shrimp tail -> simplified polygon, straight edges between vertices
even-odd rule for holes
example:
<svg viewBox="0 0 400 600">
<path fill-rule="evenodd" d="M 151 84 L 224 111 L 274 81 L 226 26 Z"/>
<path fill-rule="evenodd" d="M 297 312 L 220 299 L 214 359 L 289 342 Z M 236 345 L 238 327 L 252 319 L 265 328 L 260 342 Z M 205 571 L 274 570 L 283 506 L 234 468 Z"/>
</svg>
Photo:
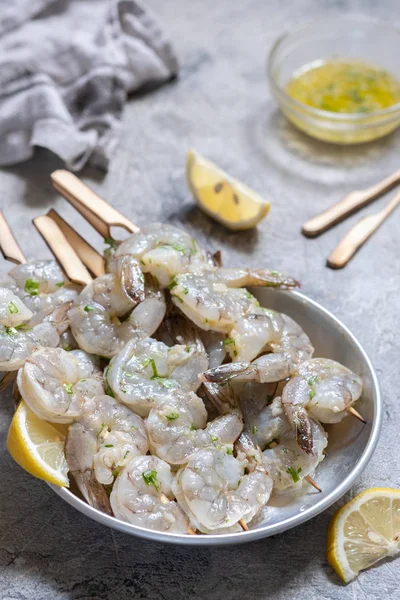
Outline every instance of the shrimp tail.
<svg viewBox="0 0 400 600">
<path fill-rule="evenodd" d="M 227 382 L 232 379 L 237 378 L 241 381 L 246 380 L 257 380 L 258 374 L 257 368 L 249 362 L 237 362 L 222 365 L 205 371 L 199 378 L 204 382 L 208 382 L 222 384 Z"/>
<path fill-rule="evenodd" d="M 113 516 L 113 514 L 108 495 L 103 485 L 98 482 L 93 470 L 89 470 L 82 472 L 71 472 L 81 493 L 90 506 L 106 514 Z"/>
<path fill-rule="evenodd" d="M 283 289 L 288 289 L 298 287 L 302 284 L 290 276 L 274 270 L 267 269 L 249 270 L 249 280 L 247 285 L 252 286 L 260 286 L 275 287 Z"/>
<path fill-rule="evenodd" d="M 301 449 L 311 456 L 315 456 L 314 448 L 312 431 L 310 419 L 309 418 L 306 409 L 302 407 L 299 407 L 294 410 L 292 417 L 292 421 L 294 429 L 296 436 L 296 440 Z"/>
<path fill-rule="evenodd" d="M 121 285 L 127 297 L 137 304 L 144 301 L 145 297 L 145 280 L 142 271 L 138 262 L 129 255 L 123 255 L 117 258 L 118 273 L 120 277 Z"/>
</svg>

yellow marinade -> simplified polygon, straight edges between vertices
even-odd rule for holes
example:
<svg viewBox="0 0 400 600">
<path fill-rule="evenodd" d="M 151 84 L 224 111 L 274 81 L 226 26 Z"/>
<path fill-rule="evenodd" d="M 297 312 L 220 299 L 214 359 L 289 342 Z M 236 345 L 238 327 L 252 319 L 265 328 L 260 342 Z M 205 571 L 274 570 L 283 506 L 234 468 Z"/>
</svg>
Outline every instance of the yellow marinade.
<svg viewBox="0 0 400 600">
<path fill-rule="evenodd" d="M 317 61 L 305 66 L 295 73 L 287 85 L 286 90 L 291 97 L 304 104 L 320 109 L 337 113 L 368 113 L 389 107 L 400 102 L 400 81 L 389 72 L 363 62 L 334 60 L 325 62 Z"/>
</svg>

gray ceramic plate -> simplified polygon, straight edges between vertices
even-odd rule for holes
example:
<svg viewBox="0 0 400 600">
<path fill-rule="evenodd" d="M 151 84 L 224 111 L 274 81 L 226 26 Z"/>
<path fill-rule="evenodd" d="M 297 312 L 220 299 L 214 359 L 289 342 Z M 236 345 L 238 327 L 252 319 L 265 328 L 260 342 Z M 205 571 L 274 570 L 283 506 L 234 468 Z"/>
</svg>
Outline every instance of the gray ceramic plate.
<svg viewBox="0 0 400 600">
<path fill-rule="evenodd" d="M 324 491 L 320 494 L 310 487 L 304 495 L 294 497 L 280 497 L 272 500 L 264 518 L 247 532 L 217 535 L 200 535 L 194 536 L 163 533 L 142 528 L 126 523 L 104 514 L 91 507 L 67 489 L 51 486 L 60 497 L 81 512 L 101 523 L 118 530 L 152 540 L 179 544 L 202 545 L 235 544 L 250 541 L 277 534 L 296 526 L 312 518 L 338 500 L 355 482 L 367 465 L 377 444 L 381 426 L 382 414 L 382 404 L 379 387 L 376 375 L 368 357 L 360 344 L 348 329 L 328 311 L 315 302 L 297 292 L 288 293 L 265 289 L 252 289 L 254 294 L 263 306 L 278 310 L 289 315 L 299 323 L 310 337 L 315 348 L 315 356 L 331 358 L 340 362 L 362 376 L 364 383 L 364 391 L 363 396 L 357 407 L 367 420 L 367 425 L 363 425 L 353 417 L 347 417 L 341 423 L 328 428 L 329 441 L 326 458 L 318 468 L 315 477 Z"/>
</svg>

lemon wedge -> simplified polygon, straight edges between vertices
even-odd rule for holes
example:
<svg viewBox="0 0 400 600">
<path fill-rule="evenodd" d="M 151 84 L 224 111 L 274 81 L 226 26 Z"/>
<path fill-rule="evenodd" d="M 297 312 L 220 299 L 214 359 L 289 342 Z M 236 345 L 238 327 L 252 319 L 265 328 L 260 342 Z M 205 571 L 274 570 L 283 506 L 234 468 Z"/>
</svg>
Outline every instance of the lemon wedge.
<svg viewBox="0 0 400 600">
<path fill-rule="evenodd" d="M 329 524 L 327 540 L 327 560 L 342 580 L 347 583 L 356 577 L 359 572 L 370 567 L 385 557 L 392 557 L 400 554 L 400 490 L 387 488 L 370 488 L 360 494 L 337 511 Z"/>
<path fill-rule="evenodd" d="M 69 487 L 69 481 L 67 476 L 68 468 L 65 456 L 64 447 L 67 426 L 58 424 L 55 426 L 40 419 L 29 409 L 25 403 L 21 400 L 11 422 L 7 439 L 7 448 L 13 458 L 21 467 L 34 476 L 62 487 Z"/>
<path fill-rule="evenodd" d="M 187 155 L 186 174 L 188 185 L 197 203 L 204 212 L 214 219 L 232 230 L 243 230 L 255 227 L 268 213 L 270 209 L 270 203 L 246 186 L 228 175 L 214 164 L 193 150 L 189 150 Z"/>
</svg>

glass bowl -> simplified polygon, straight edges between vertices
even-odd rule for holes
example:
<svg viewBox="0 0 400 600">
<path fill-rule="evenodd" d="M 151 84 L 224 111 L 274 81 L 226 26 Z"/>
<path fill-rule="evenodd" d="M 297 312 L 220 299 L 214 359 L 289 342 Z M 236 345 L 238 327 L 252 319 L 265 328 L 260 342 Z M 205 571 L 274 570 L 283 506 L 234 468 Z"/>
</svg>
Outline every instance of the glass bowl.
<svg viewBox="0 0 400 600">
<path fill-rule="evenodd" d="M 315 138 L 340 144 L 351 144 L 365 142 L 387 135 L 400 125 L 400 103 L 384 109 L 368 113 L 335 113 L 308 106 L 292 98 L 285 90 L 287 83 L 300 68 L 315 61 L 337 59 L 361 61 L 385 69 L 400 80 L 400 30 L 389 23 L 368 17 L 349 15 L 312 21 L 301 25 L 284 34 L 276 41 L 269 54 L 267 64 L 267 72 L 270 88 L 282 111 L 296 127 Z"/>
</svg>

